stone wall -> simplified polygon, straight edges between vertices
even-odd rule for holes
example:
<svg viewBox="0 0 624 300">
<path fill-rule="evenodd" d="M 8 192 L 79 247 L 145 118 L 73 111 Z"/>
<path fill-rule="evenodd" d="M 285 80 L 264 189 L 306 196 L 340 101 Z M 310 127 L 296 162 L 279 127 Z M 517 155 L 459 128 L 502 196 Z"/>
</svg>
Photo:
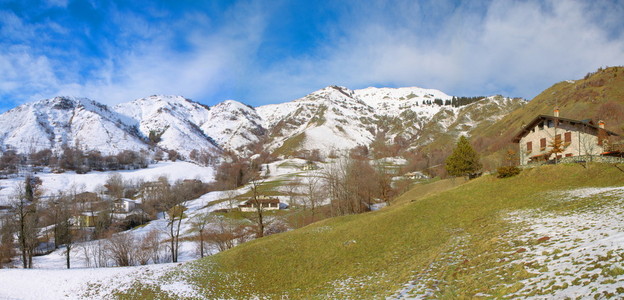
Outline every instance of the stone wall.
<svg viewBox="0 0 624 300">
<path fill-rule="evenodd" d="M 588 162 L 616 164 L 617 163 L 624 163 L 624 158 L 620 157 L 607 156 L 593 155 L 582 155 L 580 156 L 564 157 L 559 159 L 557 163 L 578 163 L 583 162 L 590 163 Z M 529 168 L 544 165 L 551 164 L 555 164 L 554 160 L 548 161 L 531 163 L 518 167 L 525 168 Z"/>
</svg>

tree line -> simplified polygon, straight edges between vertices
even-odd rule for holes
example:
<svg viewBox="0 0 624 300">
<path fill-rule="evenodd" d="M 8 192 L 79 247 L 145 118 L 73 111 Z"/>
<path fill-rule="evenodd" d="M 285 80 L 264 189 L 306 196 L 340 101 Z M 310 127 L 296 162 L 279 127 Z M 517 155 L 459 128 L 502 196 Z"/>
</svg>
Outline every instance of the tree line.
<svg viewBox="0 0 624 300">
<path fill-rule="evenodd" d="M 148 153 L 144 151 L 137 152 L 129 150 L 125 150 L 113 155 L 104 155 L 98 151 L 85 151 L 78 148 L 70 147 L 64 147 L 60 153 L 54 153 L 50 148 L 27 154 L 19 153 L 13 149 L 5 150 L 0 158 L 0 175 L 5 177 L 17 174 L 20 170 L 37 171 L 41 171 L 44 167 L 48 167 L 54 172 L 74 171 L 79 174 L 83 174 L 93 171 L 102 171 L 129 170 L 133 169 L 146 168 L 150 161 Z"/>
</svg>

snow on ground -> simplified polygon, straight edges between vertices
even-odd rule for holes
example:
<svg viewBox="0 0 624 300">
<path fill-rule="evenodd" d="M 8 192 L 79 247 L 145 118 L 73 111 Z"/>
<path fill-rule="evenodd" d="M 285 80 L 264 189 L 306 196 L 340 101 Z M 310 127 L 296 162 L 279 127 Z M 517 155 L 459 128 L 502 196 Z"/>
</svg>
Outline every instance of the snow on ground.
<svg viewBox="0 0 624 300">
<path fill-rule="evenodd" d="M 175 296 L 194 297 L 201 296 L 181 279 L 161 276 L 184 262 L 195 260 L 199 257 L 196 243 L 187 241 L 181 241 L 179 252 L 179 263 L 154 264 L 145 266 L 104 268 L 88 268 L 95 263 L 88 263 L 84 252 L 99 241 L 92 241 L 75 244 L 71 254 L 71 261 L 72 269 L 67 270 L 65 263 L 65 253 L 63 247 L 47 255 L 34 257 L 33 261 L 34 269 L 27 270 L 21 269 L 0 269 L 0 299 L 109 299 L 113 292 L 126 290 L 138 281 L 144 284 L 156 284 L 161 290 Z M 187 219 L 184 219 L 181 228 L 181 238 L 191 235 L 191 220 L 198 214 L 207 212 L 226 207 L 228 202 L 209 204 L 222 199 L 235 196 L 246 191 L 244 188 L 233 191 L 221 191 L 208 193 L 197 199 L 188 202 Z M 167 222 L 162 216 L 158 219 L 150 222 L 144 226 L 125 232 L 137 238 L 154 230 L 160 233 L 161 238 L 167 238 Z M 219 250 L 215 248 L 208 248 L 206 253 L 215 254 Z M 107 264 L 112 266 L 112 261 Z M 164 255 L 168 254 L 165 249 Z"/>
<path fill-rule="evenodd" d="M 528 225 L 528 229 L 519 238 L 524 240 L 543 241 L 527 248 L 519 262 L 535 267 L 532 271 L 536 276 L 522 281 L 525 287 L 513 295 L 540 298 L 546 296 L 560 299 L 568 298 L 615 295 L 624 293 L 624 225 L 621 221 L 624 215 L 624 186 L 614 188 L 591 188 L 562 192 L 562 201 L 577 201 L 589 198 L 599 199 L 608 203 L 595 207 L 588 207 L 565 213 L 530 211 L 519 212 L 511 215 L 512 221 Z"/>
<path fill-rule="evenodd" d="M 162 162 L 151 165 L 147 168 L 143 169 L 122 171 L 92 172 L 85 174 L 77 174 L 74 172 L 68 172 L 60 174 L 46 173 L 35 174 L 42 180 L 42 189 L 46 195 L 54 194 L 59 191 L 66 191 L 71 188 L 76 188 L 78 192 L 83 191 L 96 191 L 103 186 L 110 175 L 116 173 L 120 174 L 126 180 L 130 180 L 134 181 L 138 180 L 151 181 L 157 180 L 161 176 L 167 176 L 170 182 L 185 179 L 199 179 L 205 182 L 210 182 L 214 180 L 214 168 L 210 167 L 204 167 L 188 162 L 178 161 L 176 162 Z M 23 182 L 23 177 L 0 180 L 0 205 L 7 204 L 17 185 Z"/>
<path fill-rule="evenodd" d="M 6 269 L 0 270 L 0 299 L 110 299 L 115 291 L 122 291 L 127 289 L 137 282 L 144 284 L 157 284 L 164 292 L 185 297 L 196 297 L 200 296 L 194 288 L 175 278 L 167 279 L 160 277 L 180 264 L 165 264 L 131 267 L 103 268 L 92 269 L 88 268 L 64 270 L 34 269 L 29 270 L 21 269 Z"/>
<path fill-rule="evenodd" d="M 624 294 L 624 224 L 622 220 L 624 213 L 624 187 L 611 187 L 607 188 L 587 188 L 549 193 L 543 198 L 556 208 L 515 211 L 505 215 L 509 221 L 518 225 L 517 229 L 510 231 L 498 240 L 507 241 L 512 245 L 511 252 L 504 252 L 508 263 L 485 272 L 496 272 L 503 269 L 511 269 L 519 265 L 533 276 L 519 282 L 523 287 L 518 291 L 503 298 L 542 299 L 601 299 Z M 436 296 L 436 286 L 441 282 L 436 276 L 437 270 L 461 264 L 465 257 L 462 250 L 469 239 L 458 232 L 443 252 L 424 270 L 415 270 L 414 278 L 393 295 L 393 299 L 424 299 Z M 491 295 L 477 294 L 477 297 L 491 298 Z M 558 204 L 565 204 L 561 210 L 557 210 Z M 503 251 L 509 251 L 508 247 L 502 247 Z"/>
<path fill-rule="evenodd" d="M 214 202 L 236 196 L 248 190 L 243 188 L 233 191 L 219 191 L 207 193 L 199 198 L 186 203 L 187 210 L 185 213 L 188 217 L 182 220 L 180 238 L 190 237 L 195 234 L 192 228 L 192 222 L 197 215 L 224 208 L 231 208 L 228 201 L 213 203 Z M 62 269 L 66 268 L 65 248 L 60 248 L 47 255 L 33 257 L 33 262 L 34 268 L 41 269 Z M 160 215 L 158 219 L 151 221 L 145 225 L 125 232 L 132 235 L 136 238 L 142 237 L 153 231 L 157 232 L 161 240 L 168 239 L 168 232 L 167 221 L 164 215 Z M 98 243 L 98 240 L 75 244 L 71 254 L 71 266 L 81 268 L 92 267 L 94 263 L 88 260 L 86 251 L 93 251 L 94 244 Z M 181 262 L 190 261 L 199 258 L 198 246 L 195 242 L 189 241 L 181 241 L 180 244 L 178 260 Z M 206 253 L 213 254 L 218 252 L 218 248 L 208 248 Z M 237 206 L 240 201 L 234 201 L 232 205 Z M 113 261 L 109 261 L 106 265 L 113 265 Z M 163 250 L 163 255 L 168 255 L 169 253 Z"/>
<path fill-rule="evenodd" d="M 192 230 L 192 221 L 197 215 L 211 212 L 219 209 L 235 207 L 244 200 L 227 201 L 251 190 L 248 185 L 235 190 L 210 192 L 186 203 L 187 211 L 181 226 L 181 240 L 178 264 L 160 264 L 134 267 L 94 268 L 95 262 L 87 259 L 87 251 L 92 251 L 99 241 L 93 241 L 75 244 L 71 254 L 71 270 L 66 269 L 65 248 L 58 249 L 47 255 L 34 257 L 33 262 L 34 269 L 29 270 L 17 269 L 0 269 L 0 299 L 78 299 L 82 298 L 95 299 L 108 299 L 113 291 L 126 289 L 136 282 L 159 284 L 161 289 L 174 295 L 193 297 L 199 297 L 194 289 L 179 279 L 161 276 L 177 265 L 197 259 L 199 255 L 196 242 L 184 241 L 185 237 L 190 237 L 195 234 Z M 147 169 L 119 172 L 126 180 L 154 180 L 165 173 L 171 181 L 186 178 L 198 178 L 205 182 L 213 179 L 213 169 L 199 167 L 190 163 L 176 162 L 174 163 L 160 163 Z M 312 178 L 318 175 L 319 169 L 336 162 L 316 163 L 317 170 L 304 170 L 307 163 L 304 159 L 288 159 L 270 163 L 262 167 L 268 177 L 262 182 L 280 181 L 287 182 L 297 178 L 303 184 L 294 192 L 304 194 L 304 185 Z M 67 172 L 63 174 L 39 174 L 47 192 L 73 185 L 84 185 L 85 190 L 92 190 L 103 184 L 111 172 L 97 172 L 81 175 Z M 153 231 L 159 232 L 161 241 L 168 238 L 167 221 L 162 215 L 157 219 L 145 225 L 125 232 L 137 239 Z M 4 193 L 24 179 L 0 180 L 1 185 L 5 187 L 0 193 Z M 205 250 L 210 254 L 216 254 L 219 250 L 214 247 Z M 289 192 L 283 184 L 278 190 L 284 193 Z M 286 196 L 280 196 L 282 202 L 287 202 Z M 108 261 L 106 265 L 113 265 L 113 261 Z M 165 248 L 163 255 L 168 255 Z"/>
</svg>

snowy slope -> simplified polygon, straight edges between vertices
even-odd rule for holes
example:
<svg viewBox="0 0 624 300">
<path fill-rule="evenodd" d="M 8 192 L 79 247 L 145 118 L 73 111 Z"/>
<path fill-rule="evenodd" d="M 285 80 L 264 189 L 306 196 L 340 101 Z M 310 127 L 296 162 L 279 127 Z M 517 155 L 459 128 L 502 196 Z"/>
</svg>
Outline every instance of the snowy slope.
<svg viewBox="0 0 624 300">
<path fill-rule="evenodd" d="M 84 98 L 58 97 L 22 105 L 5 113 L 0 116 L 0 142 L 4 148 L 11 147 L 21 152 L 26 153 L 50 148 L 59 151 L 63 145 L 78 146 L 87 150 L 98 150 L 105 154 L 117 153 L 125 149 L 138 151 L 147 147 L 137 132 L 136 128 L 122 121 L 123 117 L 112 111 L 106 106 Z"/>
<path fill-rule="evenodd" d="M 270 130 L 269 136 L 272 140 L 268 147 L 274 149 L 289 145 L 289 139 L 297 138 L 295 148 L 308 150 L 317 149 L 327 152 L 333 149 L 348 149 L 356 146 L 369 144 L 374 135 L 374 127 L 371 126 L 374 109 L 356 97 L 352 91 L 344 87 L 330 86 L 299 99 L 291 102 L 258 107 L 257 111 L 264 120 L 265 127 Z M 285 151 L 294 149 L 284 149 Z"/>
<path fill-rule="evenodd" d="M 288 154 L 294 151 L 319 149 L 326 153 L 334 149 L 349 149 L 359 145 L 370 145 L 378 132 L 384 132 L 387 143 L 392 143 L 398 135 L 410 142 L 412 149 L 436 141 L 440 136 L 449 134 L 455 137 L 461 134 L 468 135 L 472 129 L 483 124 L 490 124 L 524 104 L 523 100 L 492 96 L 466 106 L 456 107 L 434 104 L 435 99 L 443 103 L 453 98 L 438 90 L 414 87 L 398 88 L 369 88 L 358 90 L 352 90 L 342 87 L 331 86 L 291 102 L 263 106 L 256 108 L 269 132 L 270 141 L 268 148 L 276 151 L 280 154 Z"/>
<path fill-rule="evenodd" d="M 158 136 L 157 145 L 168 150 L 174 150 L 186 156 L 194 149 L 203 150 L 214 153 L 219 151 L 218 147 L 211 138 L 204 133 L 200 128 L 201 124 L 206 123 L 209 118 L 209 109 L 208 107 L 184 98 L 180 96 L 150 96 L 150 97 L 138 99 L 128 103 L 120 104 L 114 107 L 114 110 L 127 117 L 127 121 L 132 125 L 137 126 L 142 134 L 146 137 L 150 137 L 150 134 Z"/>
<path fill-rule="evenodd" d="M 461 107 L 435 104 L 434 101 L 445 102 L 453 98 L 438 90 L 414 87 L 396 88 L 369 88 L 356 90 L 335 86 L 330 86 L 293 101 L 254 108 L 236 101 L 227 100 L 210 108 L 180 96 L 151 96 L 115 106 L 112 110 L 91 100 L 62 97 L 25 104 L 0 116 L 0 143 L 15 148 L 20 152 L 50 148 L 58 150 L 63 144 L 78 145 L 86 149 L 97 149 L 107 154 L 126 149 L 136 150 L 151 149 L 155 146 L 167 150 L 175 150 L 186 157 L 195 149 L 218 155 L 223 150 L 229 150 L 242 156 L 251 155 L 250 146 L 264 143 L 265 149 L 287 156 L 297 151 L 318 149 L 327 154 L 333 150 L 350 149 L 359 145 L 369 145 L 379 133 L 383 133 L 387 143 L 393 143 L 397 136 L 409 141 L 411 148 L 417 148 L 439 139 L 440 135 L 469 135 L 474 128 L 489 124 L 524 104 L 522 100 L 495 96 Z"/>
<path fill-rule="evenodd" d="M 162 162 L 151 165 L 147 168 L 134 170 L 122 171 L 92 172 L 85 174 L 77 174 L 74 172 L 67 172 L 59 174 L 49 173 L 41 173 L 36 175 L 42 180 L 41 188 L 45 197 L 56 193 L 60 191 L 65 191 L 75 188 L 77 192 L 87 191 L 94 192 L 101 189 L 110 175 L 116 173 L 121 175 L 126 181 L 154 181 L 163 176 L 167 176 L 170 182 L 186 179 L 198 179 L 204 182 L 210 182 L 214 180 L 214 169 L 211 167 L 204 167 L 191 163 L 180 161 L 175 162 Z M 7 205 L 11 195 L 15 194 L 15 188 L 25 180 L 21 178 L 4 179 L 0 180 L 0 205 Z"/>
<path fill-rule="evenodd" d="M 212 107 L 208 115 L 207 121 L 200 125 L 204 133 L 212 138 L 221 148 L 236 151 L 234 152 L 243 153 L 246 146 L 259 142 L 266 131 L 262 124 L 262 120 L 254 108 L 233 100 L 227 100 Z"/>
<path fill-rule="evenodd" d="M 403 111 L 407 109 L 420 113 L 420 115 L 431 117 L 441 109 L 436 105 L 426 105 L 424 101 L 434 101 L 435 99 L 446 100 L 451 100 L 452 97 L 438 90 L 432 89 L 425 89 L 416 87 L 394 88 L 378 88 L 371 87 L 364 89 L 354 90 L 354 95 L 375 109 L 375 113 L 379 115 L 398 115 Z"/>
</svg>

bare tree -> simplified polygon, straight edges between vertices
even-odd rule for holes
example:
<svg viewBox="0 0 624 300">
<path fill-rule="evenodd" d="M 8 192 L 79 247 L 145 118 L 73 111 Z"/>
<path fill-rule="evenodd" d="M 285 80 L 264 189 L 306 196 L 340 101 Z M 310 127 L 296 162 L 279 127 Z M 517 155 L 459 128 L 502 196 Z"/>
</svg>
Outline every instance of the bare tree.
<svg viewBox="0 0 624 300">
<path fill-rule="evenodd" d="M 69 269 L 71 265 L 71 252 L 75 243 L 79 238 L 81 230 L 73 228 L 72 220 L 72 216 L 76 214 L 75 195 L 66 195 L 60 194 L 48 200 L 48 209 L 53 217 L 55 248 L 61 245 L 65 245 L 66 267 Z"/>
<path fill-rule="evenodd" d="M 107 239 L 106 249 L 109 256 L 116 264 L 118 266 L 127 266 L 134 265 L 135 259 L 133 255 L 133 251 L 135 246 L 135 240 L 132 234 L 126 233 L 118 233 L 113 235 Z"/>
<path fill-rule="evenodd" d="M 108 261 L 108 255 L 106 247 L 107 241 L 103 239 L 100 239 L 93 241 L 79 244 L 82 249 L 87 267 L 92 267 L 90 266 L 99 267 L 105 267 L 109 266 Z"/>
<path fill-rule="evenodd" d="M 258 179 L 250 181 L 251 192 L 253 196 L 248 200 L 252 205 L 255 210 L 253 220 L 256 224 L 257 228 L 256 238 L 260 238 L 264 236 L 266 223 L 264 212 L 263 201 L 263 196 L 261 191 L 259 190 L 262 185 L 263 181 Z"/>
<path fill-rule="evenodd" d="M 350 198 L 349 191 L 347 188 L 347 183 L 345 179 L 347 178 L 347 166 L 348 162 L 346 158 L 343 157 L 334 161 L 334 163 L 328 165 L 323 171 L 323 177 L 326 189 L 331 200 L 330 206 L 331 214 L 334 216 L 347 214 L 346 205 Z"/>
<path fill-rule="evenodd" d="M 363 159 L 353 159 L 344 157 L 331 164 L 321 173 L 324 181 L 324 190 L 326 190 L 331 201 L 330 207 L 332 215 L 340 215 L 360 213 L 366 211 L 379 197 L 384 201 L 389 202 L 394 193 L 391 183 L 391 174 L 382 166 L 378 166 L 377 169 L 372 167 L 370 161 Z"/>
<path fill-rule="evenodd" d="M 300 196 L 298 192 L 298 191 L 302 185 L 302 182 L 300 178 L 296 177 L 293 179 L 286 185 L 288 197 L 288 203 L 291 208 L 295 207 L 297 205 L 297 201 Z"/>
<path fill-rule="evenodd" d="M 197 214 L 193 217 L 192 224 L 193 231 L 196 231 L 198 234 L 198 238 L 200 257 L 202 258 L 204 257 L 205 233 L 206 227 L 209 223 L 210 213 L 206 212 L 207 213 L 201 213 Z"/>
<path fill-rule="evenodd" d="M 123 178 L 121 174 L 117 173 L 111 173 L 108 177 L 104 186 L 106 188 L 107 194 L 114 198 L 123 198 L 124 196 L 124 191 L 125 187 Z"/>
<path fill-rule="evenodd" d="M 302 196 L 304 204 L 304 209 L 310 210 L 311 214 L 311 222 L 315 222 L 315 216 L 317 208 L 321 205 L 325 196 L 323 192 L 324 188 L 322 179 L 321 174 L 314 173 L 309 175 L 303 185 L 304 191 L 304 195 Z"/>
<path fill-rule="evenodd" d="M 15 192 L 11 197 L 11 206 L 17 222 L 18 244 L 21 254 L 22 262 L 24 268 L 32 268 L 32 259 L 37 243 L 37 212 L 36 203 L 27 199 L 25 188 L 23 184 L 19 184 L 16 188 Z"/>
<path fill-rule="evenodd" d="M 137 245 L 134 249 L 134 256 L 137 263 L 141 265 L 146 265 L 151 259 L 153 263 L 160 263 L 160 243 L 159 232 L 156 230 L 152 230 L 147 233 L 138 237 Z"/>
<path fill-rule="evenodd" d="M 177 182 L 172 188 L 167 196 L 164 200 L 164 206 L 166 214 L 165 214 L 167 221 L 168 232 L 170 240 L 170 246 L 172 261 L 176 262 L 178 261 L 179 243 L 180 231 L 182 222 L 185 217 L 186 203 L 189 199 L 189 194 L 183 190 L 185 190 L 184 186 L 182 182 Z"/>
<path fill-rule="evenodd" d="M 11 262 L 11 261 L 15 254 L 14 247 L 14 242 L 15 228 L 14 223 L 10 215 L 4 215 L 0 217 L 0 268 L 2 268 L 4 264 Z"/>
<path fill-rule="evenodd" d="M 143 246 L 151 248 L 151 255 L 152 255 L 151 259 L 153 263 L 160 263 L 166 261 L 166 256 L 167 258 L 166 251 L 167 249 L 161 245 L 160 231 L 155 229 L 148 232 L 147 236 L 144 237 L 143 242 Z"/>
<path fill-rule="evenodd" d="M 220 251 L 224 251 L 233 247 L 237 244 L 243 243 L 251 239 L 251 234 L 255 231 L 248 226 L 242 224 L 238 224 L 236 221 L 229 218 L 216 215 L 210 215 L 208 223 L 214 225 L 205 229 L 205 240 L 210 243 L 217 246 Z"/>
<path fill-rule="evenodd" d="M 590 128 L 589 130 L 587 126 L 583 126 L 583 131 L 578 133 L 579 147 L 580 151 L 582 151 L 582 155 L 589 156 L 591 161 L 593 155 L 597 152 L 598 146 L 598 138 L 591 134 Z"/>
<path fill-rule="evenodd" d="M 235 208 L 235 205 L 239 202 L 236 200 L 237 194 L 235 190 L 227 190 L 225 193 L 226 198 L 228 203 L 228 209 L 232 210 L 233 209 Z"/>
<path fill-rule="evenodd" d="M 377 193 L 382 200 L 388 205 L 390 205 L 390 200 L 392 199 L 396 192 L 392 185 L 392 174 L 387 167 L 382 164 L 378 162 L 375 167 L 377 184 L 376 183 Z"/>
</svg>

